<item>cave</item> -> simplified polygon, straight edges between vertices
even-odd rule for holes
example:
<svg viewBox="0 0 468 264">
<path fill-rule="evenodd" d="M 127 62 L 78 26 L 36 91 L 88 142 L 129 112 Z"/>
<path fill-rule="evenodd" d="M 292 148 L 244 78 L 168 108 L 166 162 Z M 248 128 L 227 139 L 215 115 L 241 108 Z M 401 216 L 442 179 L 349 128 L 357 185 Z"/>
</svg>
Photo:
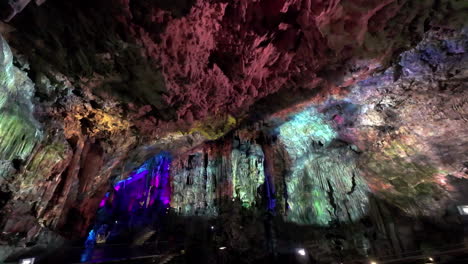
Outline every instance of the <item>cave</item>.
<svg viewBox="0 0 468 264">
<path fill-rule="evenodd" d="M 455 0 L 46 0 L 0 0 L 0 264 L 80 263 L 241 264 L 260 263 L 297 264 L 468 263 L 468 1 Z"/>
</svg>

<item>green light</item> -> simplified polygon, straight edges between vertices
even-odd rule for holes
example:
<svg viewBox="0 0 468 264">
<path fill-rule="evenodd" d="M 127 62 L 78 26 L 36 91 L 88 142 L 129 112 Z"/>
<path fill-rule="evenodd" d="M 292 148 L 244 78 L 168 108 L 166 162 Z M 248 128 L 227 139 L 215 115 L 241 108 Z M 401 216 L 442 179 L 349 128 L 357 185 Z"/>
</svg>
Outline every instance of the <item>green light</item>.
<svg viewBox="0 0 468 264">
<path fill-rule="evenodd" d="M 240 149 L 233 149 L 231 153 L 232 175 L 233 192 L 233 197 L 240 199 L 244 207 L 249 208 L 255 203 L 258 187 L 263 184 L 265 179 L 263 162 L 264 156 L 261 146 L 255 144 L 251 144 L 247 142 L 241 142 L 240 148 L 242 148 L 242 152 Z"/>
<path fill-rule="evenodd" d="M 329 148 L 330 143 L 339 136 L 319 112 L 315 108 L 310 108 L 292 117 L 288 122 L 281 125 L 278 130 L 280 142 L 287 151 L 290 164 L 290 171 L 285 175 L 288 209 L 286 220 L 298 224 L 309 225 L 309 224 L 325 226 L 336 220 L 343 221 L 353 221 L 361 217 L 367 211 L 367 194 L 368 188 L 356 167 L 352 152 L 347 148 Z"/>
<path fill-rule="evenodd" d="M 25 160 L 35 147 L 36 143 L 41 140 L 41 135 L 38 124 L 33 117 L 33 105 L 30 99 L 34 90 L 34 86 L 25 73 L 13 66 L 13 56 L 5 40 L 0 35 L 0 160 L 11 160 L 19 158 Z"/>
<path fill-rule="evenodd" d="M 318 112 L 315 108 L 310 108 L 292 117 L 292 119 L 280 126 L 278 130 L 280 139 L 284 144 L 289 154 L 293 157 L 302 157 L 308 150 L 308 149 L 313 142 L 319 142 L 324 145 L 328 145 L 333 139 L 337 137 L 337 133 L 333 129 L 324 119 L 324 116 Z"/>
</svg>

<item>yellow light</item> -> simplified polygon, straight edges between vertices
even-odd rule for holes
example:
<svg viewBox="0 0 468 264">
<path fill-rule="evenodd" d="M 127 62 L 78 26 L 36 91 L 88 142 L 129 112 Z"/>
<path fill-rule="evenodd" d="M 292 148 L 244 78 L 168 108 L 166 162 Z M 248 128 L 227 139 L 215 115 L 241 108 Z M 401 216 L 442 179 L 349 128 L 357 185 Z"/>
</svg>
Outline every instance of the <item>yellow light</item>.
<svg viewBox="0 0 468 264">
<path fill-rule="evenodd" d="M 371 261 L 370 264 L 377 264 L 377 262 L 373 261 Z"/>
<path fill-rule="evenodd" d="M 428 260 L 432 262 L 433 261 L 435 260 L 431 257 L 429 257 Z"/>
</svg>

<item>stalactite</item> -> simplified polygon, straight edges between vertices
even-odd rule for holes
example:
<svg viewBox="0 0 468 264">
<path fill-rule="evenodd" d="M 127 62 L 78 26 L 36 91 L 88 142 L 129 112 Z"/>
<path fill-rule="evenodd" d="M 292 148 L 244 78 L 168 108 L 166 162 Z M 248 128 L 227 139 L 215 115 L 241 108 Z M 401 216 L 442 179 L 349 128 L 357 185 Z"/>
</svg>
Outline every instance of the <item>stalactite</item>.
<svg viewBox="0 0 468 264">
<path fill-rule="evenodd" d="M 206 153 L 200 152 L 189 154 L 188 158 L 175 163 L 172 172 L 171 170 L 172 182 L 171 182 L 173 193 L 171 201 L 171 206 L 175 208 L 181 215 L 203 215 L 212 216 L 216 215 L 216 211 L 214 207 L 214 198 L 211 182 L 215 176 L 207 171 L 208 166 L 209 168 L 212 162 L 208 161 L 208 165 L 205 167 L 205 157 Z"/>
<path fill-rule="evenodd" d="M 236 144 L 231 153 L 232 179 L 233 187 L 234 189 L 233 198 L 239 198 L 241 201 L 244 207 L 249 207 L 254 206 L 258 196 L 258 188 L 265 182 L 264 165 L 264 157 L 262 149 L 258 144 L 245 141 L 241 141 Z"/>
<path fill-rule="evenodd" d="M 34 90 L 34 85 L 27 77 L 25 73 L 13 66 L 13 56 L 7 44 L 0 35 L 0 160 L 11 160 L 16 158 L 25 160 L 32 151 L 34 147 L 41 139 L 41 135 L 38 123 L 34 119 L 32 115 L 33 105 L 31 101 L 31 97 Z"/>
<path fill-rule="evenodd" d="M 207 215 L 212 216 L 216 215 L 218 210 L 215 201 L 226 197 L 230 199 L 239 199 L 244 207 L 253 207 L 259 198 L 258 189 L 264 182 L 265 178 L 263 165 L 264 159 L 263 152 L 260 145 L 244 140 L 235 140 L 231 150 L 228 151 L 229 155 L 215 146 L 197 151 L 185 156 L 175 163 L 175 166 L 171 173 L 172 177 L 172 184 L 174 192 L 171 205 L 183 215 Z"/>
<path fill-rule="evenodd" d="M 14 231 L 29 232 L 29 236 L 35 236 L 39 230 L 37 222 L 27 209 L 32 209 L 32 202 L 36 198 L 33 194 L 43 195 L 45 190 L 37 186 L 41 181 L 36 176 L 51 168 L 41 168 L 34 166 L 42 160 L 33 160 L 30 156 L 39 156 L 51 154 L 49 145 L 43 153 L 38 146 L 42 138 L 41 128 L 33 116 L 33 105 L 31 98 L 34 91 L 34 86 L 25 73 L 20 70 L 13 65 L 13 56 L 10 49 L 4 39 L 0 35 L 0 165 L 0 180 L 2 192 L 15 192 L 16 199 L 8 202 L 4 207 L 11 212 L 0 221 L 4 232 Z M 37 173 L 32 178 L 30 172 Z M 16 207 L 22 210 L 12 210 Z M 36 206 L 36 210 L 43 209 Z M 48 203 L 46 198 L 43 203 Z M 52 154 L 55 161 L 57 158 Z"/>
<path fill-rule="evenodd" d="M 5 92 L 0 95 L 0 106 L 1 108 L 6 101 L 8 93 L 5 93 L 11 89 L 15 81 L 14 71 L 13 64 L 13 56 L 10 49 L 8 45 L 0 34 L 0 89 Z"/>
</svg>

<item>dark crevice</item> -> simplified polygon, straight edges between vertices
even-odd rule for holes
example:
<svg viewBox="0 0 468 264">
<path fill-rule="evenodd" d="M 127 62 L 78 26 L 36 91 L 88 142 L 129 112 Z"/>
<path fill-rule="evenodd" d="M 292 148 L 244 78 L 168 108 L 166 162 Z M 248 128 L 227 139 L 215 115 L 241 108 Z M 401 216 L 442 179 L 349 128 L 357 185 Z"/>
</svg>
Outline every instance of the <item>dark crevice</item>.
<svg viewBox="0 0 468 264">
<path fill-rule="evenodd" d="M 349 222 L 352 223 L 352 221 L 353 223 L 352 218 L 347 206 L 345 207 Z"/>
<path fill-rule="evenodd" d="M 81 129 L 82 127 L 82 133 L 86 135 L 87 134 L 92 130 L 93 126 L 93 125 L 92 121 L 87 118 L 84 118 L 80 119 Z"/>
<path fill-rule="evenodd" d="M 329 190 L 327 191 L 327 195 L 328 193 L 330 203 L 334 210 L 334 214 L 336 217 L 337 211 L 337 205 L 335 201 L 334 195 L 334 191 L 332 186 L 328 178 L 327 181 L 327 182 Z"/>
<path fill-rule="evenodd" d="M 35 202 L 33 202 L 31 206 L 31 210 L 30 210 L 32 215 L 35 217 L 38 217 L 38 204 L 39 202 L 37 201 Z"/>
<path fill-rule="evenodd" d="M 71 207 L 66 216 L 66 221 L 64 222 L 65 224 L 61 229 L 62 232 L 67 235 L 72 235 L 78 225 L 84 221 L 84 217 L 83 216 L 77 208 L 73 207 Z"/>
<path fill-rule="evenodd" d="M 233 65 L 238 65 L 240 62 L 240 58 L 237 56 L 232 56 L 232 54 L 228 52 L 219 50 L 214 50 L 210 55 L 208 61 L 208 68 L 212 69 L 214 67 L 215 63 L 219 68 L 229 80 L 238 79 L 242 78 L 241 77 L 240 75 L 236 75 L 237 72 L 232 69 L 234 69 Z"/>
<path fill-rule="evenodd" d="M 22 163 L 23 165 L 23 160 L 18 158 L 16 158 L 12 160 L 12 164 L 14 168 L 16 171 L 20 171 L 21 169 Z"/>
<path fill-rule="evenodd" d="M 15 12 L 15 11 L 9 3 L 9 1 L 0 1 L 0 20 L 6 20 L 11 18 L 12 14 L 16 13 Z"/>
<path fill-rule="evenodd" d="M 206 153 L 204 153 L 204 164 L 203 162 L 204 170 L 204 182 L 207 183 L 208 179 L 208 175 L 207 171 L 208 165 L 208 154 Z"/>
<path fill-rule="evenodd" d="M 285 175 L 288 175 L 286 170 L 283 170 L 283 174 L 282 172 L 283 177 L 281 177 L 282 179 L 283 195 L 285 203 L 285 211 L 288 211 L 289 209 L 288 199 L 287 186 L 286 179 Z"/>
<path fill-rule="evenodd" d="M 90 100 L 90 103 L 93 108 L 98 109 L 102 109 L 102 106 L 94 100 Z"/>
<path fill-rule="evenodd" d="M 0 190 L 0 209 L 2 209 L 5 205 L 12 197 L 12 192 L 8 191 L 4 191 Z"/>
<path fill-rule="evenodd" d="M 78 143 L 79 139 L 78 136 L 75 135 L 67 139 L 67 141 L 72 149 L 75 150 L 76 150 Z"/>
<path fill-rule="evenodd" d="M 159 7 L 164 10 L 169 11 L 170 11 L 173 16 L 177 18 L 185 16 L 189 13 L 192 7 L 195 3 L 195 1 L 193 0 L 161 0 L 163 1 L 158 1 L 158 7 Z M 130 1 L 133 2 L 140 2 L 140 1 Z M 141 2 L 145 2 L 146 1 L 142 1 Z"/>
<path fill-rule="evenodd" d="M 77 89 L 73 89 L 72 92 L 73 94 L 79 97 L 84 97 L 84 96 L 81 90 Z"/>
<path fill-rule="evenodd" d="M 193 169 L 193 163 L 192 165 L 193 161 L 193 160 L 195 157 L 195 155 L 190 155 L 188 156 L 188 160 L 187 169 L 189 170 Z"/>
<path fill-rule="evenodd" d="M 395 63 L 393 70 L 394 70 L 393 73 L 393 81 L 395 82 L 399 80 L 403 73 L 403 65 L 402 67 L 399 63 Z"/>
<path fill-rule="evenodd" d="M 346 194 L 350 195 L 355 191 L 356 185 L 356 175 L 354 171 L 352 174 L 352 185 L 351 190 Z"/>
<path fill-rule="evenodd" d="M 61 173 L 59 181 L 50 201 L 47 206 L 44 212 L 47 212 L 53 209 L 54 205 L 58 204 L 59 199 L 62 194 L 63 191 L 65 186 L 66 178 L 67 178 L 70 167 L 69 165 L 65 170 Z"/>
</svg>

